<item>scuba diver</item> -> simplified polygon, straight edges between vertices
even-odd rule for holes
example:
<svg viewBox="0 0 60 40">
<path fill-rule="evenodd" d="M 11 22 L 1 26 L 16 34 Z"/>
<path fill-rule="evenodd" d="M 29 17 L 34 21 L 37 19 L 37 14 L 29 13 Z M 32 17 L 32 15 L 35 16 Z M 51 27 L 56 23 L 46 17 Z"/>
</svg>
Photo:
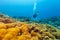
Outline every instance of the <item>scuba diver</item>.
<svg viewBox="0 0 60 40">
<path fill-rule="evenodd" d="M 33 14 L 33 17 L 34 19 L 38 16 L 39 12 L 40 11 L 36 12 Z"/>
<path fill-rule="evenodd" d="M 33 17 L 33 21 L 35 22 L 39 22 L 38 21 L 39 12 L 35 12 L 32 17 Z"/>
</svg>

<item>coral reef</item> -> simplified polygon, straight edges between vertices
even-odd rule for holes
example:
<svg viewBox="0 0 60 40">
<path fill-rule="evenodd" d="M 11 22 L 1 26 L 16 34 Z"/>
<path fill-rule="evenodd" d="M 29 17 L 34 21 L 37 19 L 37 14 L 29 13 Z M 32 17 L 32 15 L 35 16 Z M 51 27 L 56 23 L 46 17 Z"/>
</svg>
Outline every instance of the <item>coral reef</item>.
<svg viewBox="0 0 60 40">
<path fill-rule="evenodd" d="M 42 24 L 34 23 L 28 24 L 24 22 L 18 22 L 14 23 L 10 23 L 4 24 L 6 23 L 0 23 L 0 40 L 49 40 L 60 39 L 60 30 L 56 28 L 53 26 L 46 24 Z"/>
<path fill-rule="evenodd" d="M 23 22 L 27 22 L 31 21 L 31 18 L 29 17 L 18 16 L 14 16 L 11 18 L 17 19 L 19 21 Z"/>
<path fill-rule="evenodd" d="M 13 23 L 13 20 L 9 18 L 0 18 L 0 22 L 7 23 Z"/>
<path fill-rule="evenodd" d="M 43 24 L 32 21 L 30 22 L 32 23 L 27 22 L 15 21 L 15 19 L 13 20 L 12 18 L 8 17 L 0 17 L 0 40 L 55 40 L 59 39 L 60 40 L 60 30 L 53 26 L 48 24 Z"/>
<path fill-rule="evenodd" d="M 55 27 L 60 29 L 60 16 L 53 16 L 53 17 L 42 19 L 39 20 L 39 23 L 43 23 L 46 24 L 46 23 L 51 25 L 55 26 Z"/>
<path fill-rule="evenodd" d="M 0 13 L 0 24 L 1 22 L 6 23 L 12 23 L 17 21 L 17 20 L 12 18 L 7 15 L 5 15 L 2 13 Z"/>
</svg>

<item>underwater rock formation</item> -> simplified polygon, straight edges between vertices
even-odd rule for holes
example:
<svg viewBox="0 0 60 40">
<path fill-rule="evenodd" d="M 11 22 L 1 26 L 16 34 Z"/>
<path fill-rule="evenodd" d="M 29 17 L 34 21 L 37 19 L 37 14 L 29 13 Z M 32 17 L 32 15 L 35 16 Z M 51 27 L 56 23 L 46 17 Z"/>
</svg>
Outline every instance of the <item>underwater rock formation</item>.
<svg viewBox="0 0 60 40">
<path fill-rule="evenodd" d="M 54 26 L 60 29 L 60 16 L 56 16 L 52 17 L 39 20 L 39 23 L 44 23 L 45 24 L 46 23 Z"/>
<path fill-rule="evenodd" d="M 13 23 L 13 20 L 9 18 L 0 18 L 0 22 L 7 23 Z"/>
<path fill-rule="evenodd" d="M 27 22 L 31 21 L 31 18 L 30 17 L 26 17 L 20 16 L 22 17 L 18 16 L 13 16 L 12 18 L 16 19 L 21 22 L 25 22 L 29 21 Z"/>
<path fill-rule="evenodd" d="M 4 14 L 0 12 L 0 17 L 5 18 L 10 16 Z"/>
<path fill-rule="evenodd" d="M 12 23 L 17 21 L 18 20 L 11 18 L 13 17 L 9 17 L 9 16 L 2 13 L 0 13 L 0 22 L 5 23 Z"/>
</svg>

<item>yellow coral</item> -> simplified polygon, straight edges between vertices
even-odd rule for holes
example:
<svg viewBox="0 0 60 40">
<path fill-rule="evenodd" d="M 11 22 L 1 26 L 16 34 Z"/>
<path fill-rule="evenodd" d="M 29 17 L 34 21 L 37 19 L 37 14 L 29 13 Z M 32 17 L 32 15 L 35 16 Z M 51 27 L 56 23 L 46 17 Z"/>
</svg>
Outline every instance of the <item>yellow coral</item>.
<svg viewBox="0 0 60 40">
<path fill-rule="evenodd" d="M 18 40 L 30 40 L 31 39 L 31 35 L 22 35 L 18 37 Z"/>
<path fill-rule="evenodd" d="M 6 30 L 6 25 L 2 23 L 1 25 L 0 23 L 0 29 L 5 28 Z"/>
<path fill-rule="evenodd" d="M 33 37 L 32 36 L 31 40 L 39 40 L 37 36 Z"/>
<path fill-rule="evenodd" d="M 6 29 L 0 29 L 0 39 L 1 39 L 6 35 L 7 31 Z"/>
<path fill-rule="evenodd" d="M 17 40 L 17 38 L 13 38 L 10 40 Z"/>
<path fill-rule="evenodd" d="M 31 34 L 32 36 L 36 36 L 38 34 L 36 32 L 32 31 L 31 30 Z"/>
<path fill-rule="evenodd" d="M 9 28 L 8 30 L 8 34 L 9 33 L 15 36 L 16 34 L 17 36 L 20 31 L 18 28 Z"/>
<path fill-rule="evenodd" d="M 18 37 L 18 40 L 26 40 L 25 36 L 23 35 L 22 35 Z"/>
<path fill-rule="evenodd" d="M 43 39 L 46 40 L 47 37 L 49 40 L 52 40 L 55 39 L 55 36 L 59 37 L 60 38 L 60 31 L 59 31 L 56 29 L 56 31 L 55 32 L 53 32 L 51 30 L 52 27 L 50 28 L 49 27 L 47 28 L 47 24 L 44 25 L 44 24 L 39 24 L 37 25 L 37 24 L 31 25 L 31 24 L 27 24 L 23 22 L 20 22 L 20 23 L 8 23 L 8 24 L 0 23 L 0 40 L 42 40 Z M 49 28 L 50 30 L 47 29 Z M 53 29 L 55 29 L 54 27 Z M 48 31 L 47 30 L 48 30 Z M 58 32 L 58 33 L 57 33 Z M 52 35 L 53 34 L 53 35 Z"/>
<path fill-rule="evenodd" d="M 8 33 L 8 34 L 5 35 L 3 39 L 4 40 L 11 40 L 14 36 Z"/>
<path fill-rule="evenodd" d="M 14 23 L 10 23 L 5 25 L 7 26 L 5 27 L 10 28 L 14 28 L 16 24 Z"/>
<path fill-rule="evenodd" d="M 21 26 L 22 33 L 23 32 L 29 31 L 28 30 L 28 26 L 26 25 L 25 25 Z"/>
</svg>

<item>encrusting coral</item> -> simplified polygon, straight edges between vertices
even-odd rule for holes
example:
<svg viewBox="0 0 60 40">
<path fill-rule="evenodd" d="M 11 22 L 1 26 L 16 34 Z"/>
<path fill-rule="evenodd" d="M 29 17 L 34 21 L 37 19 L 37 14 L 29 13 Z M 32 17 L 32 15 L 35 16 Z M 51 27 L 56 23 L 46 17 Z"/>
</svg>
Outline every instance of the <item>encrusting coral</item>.
<svg viewBox="0 0 60 40">
<path fill-rule="evenodd" d="M 60 30 L 59 30 L 52 26 L 47 24 L 35 24 L 37 23 L 30 25 L 32 24 L 29 24 L 22 22 L 17 23 L 19 22 L 15 23 L 10 23 L 6 24 L 4 23 L 0 23 L 0 40 L 49 40 L 60 39 Z M 57 32 L 58 32 L 58 33 L 57 34 Z"/>
<path fill-rule="evenodd" d="M 7 18 L 3 19 L 5 18 L 0 18 L 0 40 L 53 40 L 60 39 L 60 30 L 51 25 L 47 24 L 35 23 L 34 22 L 27 24 L 29 23 L 23 22 L 18 22 L 20 21 L 13 22 L 15 21 L 9 18 Z"/>
</svg>

